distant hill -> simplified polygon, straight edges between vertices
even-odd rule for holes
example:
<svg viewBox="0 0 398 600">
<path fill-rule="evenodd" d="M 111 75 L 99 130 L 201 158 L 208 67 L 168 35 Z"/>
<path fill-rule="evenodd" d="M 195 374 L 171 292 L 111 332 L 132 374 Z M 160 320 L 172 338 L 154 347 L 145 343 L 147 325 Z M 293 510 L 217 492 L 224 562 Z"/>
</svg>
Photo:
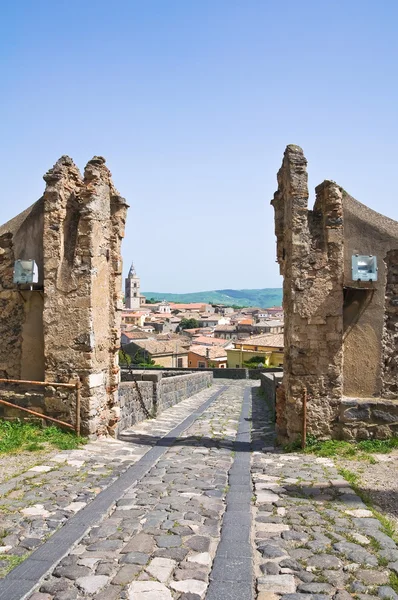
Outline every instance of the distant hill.
<svg viewBox="0 0 398 600">
<path fill-rule="evenodd" d="M 278 288 L 267 288 L 263 289 L 248 289 L 238 290 L 228 289 L 200 292 L 183 294 L 179 294 L 155 292 L 142 292 L 147 299 L 164 300 L 171 302 L 189 303 L 192 302 L 201 302 L 231 305 L 237 305 L 246 307 L 253 306 L 264 308 L 268 308 L 274 306 L 280 306 L 282 303 L 282 289 Z"/>
</svg>

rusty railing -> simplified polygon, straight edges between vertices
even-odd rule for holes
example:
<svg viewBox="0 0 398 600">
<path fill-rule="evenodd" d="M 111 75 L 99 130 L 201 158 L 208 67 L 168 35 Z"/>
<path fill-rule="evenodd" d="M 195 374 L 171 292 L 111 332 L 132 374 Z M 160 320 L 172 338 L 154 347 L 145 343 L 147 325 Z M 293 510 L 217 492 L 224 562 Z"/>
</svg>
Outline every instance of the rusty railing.
<svg viewBox="0 0 398 600">
<path fill-rule="evenodd" d="M 70 389 L 75 389 L 76 393 L 76 408 L 75 425 L 60 420 L 18 405 L 6 401 L 0 398 L 0 403 L 6 406 L 12 407 L 28 413 L 40 418 L 50 421 L 71 429 L 74 429 L 77 435 L 80 436 L 81 424 L 80 408 L 81 406 L 81 383 L 79 378 L 75 383 L 42 382 L 37 381 L 6 379 L 0 378 L 0 383 L 5 383 L 21 385 L 23 384 L 34 385 L 45 387 L 49 386 Z"/>
</svg>

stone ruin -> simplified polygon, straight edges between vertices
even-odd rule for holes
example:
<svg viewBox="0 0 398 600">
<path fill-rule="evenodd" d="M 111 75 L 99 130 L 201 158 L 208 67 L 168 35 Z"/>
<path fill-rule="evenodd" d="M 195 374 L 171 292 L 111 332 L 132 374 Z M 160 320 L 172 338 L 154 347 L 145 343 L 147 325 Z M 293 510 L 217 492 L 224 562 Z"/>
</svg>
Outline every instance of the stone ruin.
<svg viewBox="0 0 398 600">
<path fill-rule="evenodd" d="M 104 158 L 95 156 L 86 166 L 83 177 L 71 159 L 64 155 L 44 176 L 46 187 L 43 195 L 36 203 L 0 228 L 0 299 L 1 315 L 0 378 L 61 382 L 81 380 L 82 412 L 82 432 L 86 434 L 114 434 L 119 417 L 118 394 L 119 375 L 118 358 L 122 301 L 122 278 L 121 241 L 123 237 L 128 206 L 114 186 Z M 44 393 L 35 389 L 20 404 L 70 422 L 72 398 L 54 388 L 46 389 Z M 14 261 L 18 259 L 34 259 L 38 266 L 39 282 L 31 289 L 19 289 L 13 282 Z M 22 416 L 18 410 L 14 416 Z"/>
<path fill-rule="evenodd" d="M 398 432 L 398 223 L 368 208 L 353 198 L 340 186 L 332 181 L 325 181 L 315 188 L 316 198 L 312 211 L 308 209 L 307 161 L 300 146 L 288 145 L 278 174 L 278 188 L 271 203 L 275 211 L 275 230 L 277 241 L 277 257 L 283 277 L 283 302 L 285 317 L 285 349 L 283 382 L 277 392 L 276 410 L 278 436 L 281 441 L 294 441 L 303 434 L 303 397 L 307 393 L 307 433 L 321 438 L 366 439 L 371 437 L 385 438 Z M 353 281 L 351 263 L 353 255 L 376 255 L 378 266 L 377 281 Z"/>
</svg>

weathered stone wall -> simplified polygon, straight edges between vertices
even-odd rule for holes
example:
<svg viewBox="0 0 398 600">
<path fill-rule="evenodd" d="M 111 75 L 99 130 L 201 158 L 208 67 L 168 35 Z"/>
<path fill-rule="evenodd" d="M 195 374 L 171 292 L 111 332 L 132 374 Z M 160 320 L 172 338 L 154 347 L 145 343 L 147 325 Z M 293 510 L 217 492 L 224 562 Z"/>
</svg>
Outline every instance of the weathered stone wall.
<svg viewBox="0 0 398 600">
<path fill-rule="evenodd" d="M 283 163 L 278 175 L 278 189 L 272 202 L 275 209 L 275 227 L 277 239 L 277 254 L 284 280 L 284 296 L 283 303 L 285 318 L 285 352 L 284 363 L 285 423 L 277 423 L 279 438 L 295 439 L 302 431 L 302 404 L 303 388 L 307 389 L 309 402 L 311 406 L 309 413 L 309 430 L 316 435 L 330 435 L 332 423 L 337 417 L 339 400 L 342 394 L 342 389 L 343 283 L 342 193 L 335 183 L 328 181 L 316 188 L 316 199 L 313 211 L 308 211 L 307 162 L 301 149 L 296 146 L 288 146 L 285 152 Z"/>
<path fill-rule="evenodd" d="M 366 399 L 344 398 L 340 404 L 339 411 L 338 437 L 347 440 L 361 440 L 373 438 L 381 439 L 385 439 L 398 434 L 398 401 L 382 399 Z"/>
<path fill-rule="evenodd" d="M 385 319 L 383 333 L 383 349 L 382 362 L 383 384 L 382 394 L 384 398 L 398 398 L 398 249 L 388 252 L 386 259 L 386 275 L 385 312 Z"/>
<path fill-rule="evenodd" d="M 388 348 L 384 348 L 383 330 L 385 326 L 387 274 L 386 262 L 398 264 L 393 252 L 388 260 L 390 250 L 398 249 L 398 223 L 368 208 L 343 191 L 344 235 L 344 285 L 346 286 L 344 304 L 344 395 L 356 397 L 377 397 L 383 394 L 384 362 L 383 355 L 387 358 Z M 378 269 L 377 282 L 352 282 L 351 261 L 353 254 L 373 255 L 377 257 Z"/>
<path fill-rule="evenodd" d="M 0 376 L 60 382 L 82 381 L 82 431 L 87 434 L 114 434 L 119 414 L 117 389 L 119 380 L 118 355 L 122 301 L 122 264 L 120 250 L 128 205 L 114 187 L 103 157 L 95 157 L 87 164 L 83 177 L 70 158 L 64 155 L 45 176 L 46 188 L 43 196 L 35 205 L 0 228 L 0 305 L 2 309 L 0 328 L 3 342 L 0 351 Z M 35 258 L 39 269 L 39 290 L 18 291 L 12 280 L 14 261 L 18 258 Z M 59 413 L 66 402 L 64 391 L 49 389 L 45 391 L 49 414 Z M 73 410 L 70 419 L 74 420 Z"/>
<path fill-rule="evenodd" d="M 308 210 L 307 163 L 302 150 L 297 146 L 287 146 L 278 178 L 278 189 L 272 202 L 275 210 L 275 231 L 277 239 L 277 257 L 284 280 L 283 291 L 285 350 L 283 386 L 277 393 L 277 430 L 281 441 L 296 439 L 302 432 L 302 397 L 307 390 L 307 432 L 320 437 L 341 436 L 340 405 L 343 397 L 366 398 L 378 397 L 382 394 L 390 398 L 398 397 L 397 364 L 398 336 L 397 332 L 398 312 L 398 224 L 359 203 L 333 181 L 325 181 L 316 188 L 316 200 L 312 210 Z M 352 280 L 351 257 L 355 255 L 375 255 L 378 260 L 378 282 L 357 282 Z M 376 425 L 372 430 L 377 436 L 379 430 Z"/>
<path fill-rule="evenodd" d="M 118 434 L 130 426 L 147 418 L 146 410 L 142 407 L 142 401 L 150 415 L 154 417 L 170 407 L 212 385 L 213 379 L 211 372 L 205 372 L 180 375 L 173 377 L 163 377 L 161 371 L 154 373 L 142 373 L 143 380 L 139 380 L 135 383 L 131 381 L 122 381 L 119 386 L 119 396 L 120 416 L 117 427 Z M 142 399 L 137 390 L 137 385 L 141 393 Z"/>
<path fill-rule="evenodd" d="M 13 281 L 13 270 L 15 260 L 33 258 L 39 266 L 39 283 L 42 282 L 43 247 L 42 243 L 43 229 L 43 204 L 40 199 L 37 203 L 4 225 L 0 227 L 0 337 L 2 341 L 0 348 L 0 378 L 13 378 L 42 379 L 44 374 L 44 363 L 42 317 L 42 299 L 38 291 L 18 293 Z"/>
</svg>

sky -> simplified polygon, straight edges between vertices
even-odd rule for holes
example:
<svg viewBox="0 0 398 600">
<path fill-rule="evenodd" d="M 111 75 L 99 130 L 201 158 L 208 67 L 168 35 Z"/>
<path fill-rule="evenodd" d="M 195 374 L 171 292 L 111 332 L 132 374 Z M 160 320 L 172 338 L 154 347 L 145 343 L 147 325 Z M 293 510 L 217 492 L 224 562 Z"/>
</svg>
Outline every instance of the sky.
<svg viewBox="0 0 398 600">
<path fill-rule="evenodd" d="M 81 170 L 94 154 L 105 156 L 116 186 L 130 205 L 123 248 L 125 273 L 133 260 L 144 291 L 189 292 L 215 289 L 281 287 L 281 280 L 275 258 L 273 210 L 269 203 L 276 188 L 276 177 L 287 143 L 300 144 L 308 160 L 311 203 L 314 187 L 326 178 L 339 182 L 352 196 L 381 213 L 398 220 L 398 206 L 395 182 L 398 152 L 398 38 L 397 33 L 398 3 L 394 0 L 300 0 L 106 0 L 3 0 L 0 5 L 0 174 L 1 180 L 0 223 L 4 223 L 38 199 L 44 191 L 43 175 L 63 153 L 70 155 Z"/>
</svg>

